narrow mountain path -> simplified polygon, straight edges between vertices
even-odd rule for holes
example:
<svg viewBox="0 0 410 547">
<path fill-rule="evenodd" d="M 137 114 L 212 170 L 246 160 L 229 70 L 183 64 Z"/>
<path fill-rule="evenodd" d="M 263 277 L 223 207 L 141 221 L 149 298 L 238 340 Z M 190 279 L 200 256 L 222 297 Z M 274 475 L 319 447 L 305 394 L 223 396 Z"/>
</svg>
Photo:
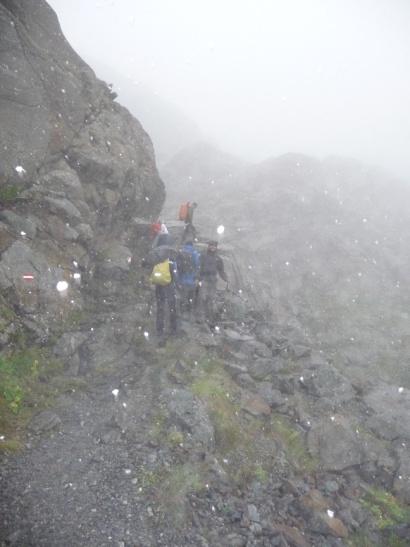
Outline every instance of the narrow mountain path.
<svg viewBox="0 0 410 547">
<path fill-rule="evenodd" d="M 60 429 L 31 436 L 24 451 L 8 457 L 3 464 L 0 480 L 0 512 L 3 517 L 0 539 L 5 545 L 54 546 L 85 545 L 89 546 L 122 545 L 162 545 L 151 522 L 152 509 L 146 503 L 144 487 L 151 468 L 158 461 L 155 446 L 150 443 L 150 433 L 158 411 L 158 399 L 161 389 L 163 371 L 155 356 L 154 347 L 146 349 L 145 356 L 131 344 L 127 347 L 120 338 L 117 345 L 106 348 L 112 362 L 103 372 L 91 374 L 87 379 L 88 387 L 84 390 L 73 390 L 59 398 L 53 412 L 61 421 Z M 117 325 L 128 320 L 127 314 L 116 313 Z M 106 318 L 101 317 L 102 325 Z"/>
</svg>

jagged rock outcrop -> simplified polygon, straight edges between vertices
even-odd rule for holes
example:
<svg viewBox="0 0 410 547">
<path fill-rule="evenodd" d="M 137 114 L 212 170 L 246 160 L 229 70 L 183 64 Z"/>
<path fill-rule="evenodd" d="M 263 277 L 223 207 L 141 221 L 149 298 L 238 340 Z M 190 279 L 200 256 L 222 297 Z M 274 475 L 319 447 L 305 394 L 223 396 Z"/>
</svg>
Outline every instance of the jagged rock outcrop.
<svg viewBox="0 0 410 547">
<path fill-rule="evenodd" d="M 45 336 L 56 321 L 69 317 L 73 310 L 81 310 L 84 301 L 79 286 L 94 279 L 95 286 L 106 281 L 107 268 L 110 278 L 119 281 L 129 274 L 129 259 L 138 246 L 138 236 L 134 231 L 133 217 L 146 218 L 159 213 L 164 197 L 163 185 L 158 175 L 151 141 L 138 121 L 124 108 L 114 101 L 115 96 L 104 82 L 98 80 L 92 71 L 73 50 L 63 36 L 55 14 L 45 1 L 5 0 L 0 2 L 0 251 L 0 287 L 8 303 L 23 317 L 35 316 L 38 331 Z M 56 282 L 65 280 L 70 284 L 63 297 L 56 290 Z M 112 287 L 103 287 L 103 291 L 112 292 Z"/>
</svg>

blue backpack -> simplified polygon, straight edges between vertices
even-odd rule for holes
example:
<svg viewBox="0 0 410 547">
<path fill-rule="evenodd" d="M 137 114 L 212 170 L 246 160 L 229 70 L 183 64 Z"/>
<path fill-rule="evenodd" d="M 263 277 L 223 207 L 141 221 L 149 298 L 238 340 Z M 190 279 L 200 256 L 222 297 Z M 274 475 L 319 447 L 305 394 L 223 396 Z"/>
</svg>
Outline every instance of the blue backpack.
<svg viewBox="0 0 410 547">
<path fill-rule="evenodd" d="M 193 246 L 185 245 L 178 253 L 177 263 L 178 271 L 179 283 L 183 285 L 194 286 L 199 272 L 199 256 L 200 258 L 199 252 L 195 250 Z"/>
</svg>

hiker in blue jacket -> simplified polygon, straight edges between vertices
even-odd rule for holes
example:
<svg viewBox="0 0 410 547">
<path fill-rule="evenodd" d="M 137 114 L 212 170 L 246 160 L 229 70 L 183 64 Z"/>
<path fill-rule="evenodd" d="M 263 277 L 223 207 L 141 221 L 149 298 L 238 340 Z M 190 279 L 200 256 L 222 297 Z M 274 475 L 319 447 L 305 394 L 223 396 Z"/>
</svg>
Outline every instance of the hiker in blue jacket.
<svg viewBox="0 0 410 547">
<path fill-rule="evenodd" d="M 181 311 L 190 313 L 195 308 L 196 302 L 196 291 L 199 279 L 200 261 L 200 253 L 195 248 L 192 240 L 187 240 L 178 253 L 177 261 L 178 273 L 178 285 L 181 301 L 180 300 Z"/>
</svg>

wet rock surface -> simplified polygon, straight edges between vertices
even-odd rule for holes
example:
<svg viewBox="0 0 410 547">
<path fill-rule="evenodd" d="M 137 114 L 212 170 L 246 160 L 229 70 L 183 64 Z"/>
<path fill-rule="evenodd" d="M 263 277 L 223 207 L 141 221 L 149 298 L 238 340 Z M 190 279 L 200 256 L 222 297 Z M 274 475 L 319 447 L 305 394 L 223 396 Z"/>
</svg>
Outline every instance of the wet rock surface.
<svg viewBox="0 0 410 547">
<path fill-rule="evenodd" d="M 133 216 L 147 217 L 158 213 L 164 197 L 164 189 L 156 168 L 152 143 L 137 120 L 115 101 L 107 85 L 96 78 L 93 72 L 72 49 L 62 34 L 54 11 L 42 0 L 36 3 L 14 0 L 0 3 L 0 62 L 2 73 L 0 88 L 0 194 L 1 210 L 0 237 L 2 254 L 0 258 L 1 286 L 24 315 L 33 317 L 39 308 L 44 312 L 41 339 L 61 321 L 61 298 L 56 289 L 57 282 L 64 280 L 69 283 L 65 316 L 83 309 L 80 287 L 91 280 L 98 269 L 109 270 L 116 279 L 129 271 L 129 258 L 141 243 L 141 237 L 135 237 L 131 220 Z M 126 248 L 131 238 L 132 251 Z"/>
<path fill-rule="evenodd" d="M 373 483 L 370 475 L 367 482 L 349 470 L 358 469 L 367 461 L 381 459 L 380 450 L 373 455 L 369 445 L 361 441 L 350 420 L 338 415 L 312 421 L 306 441 L 295 417 L 293 404 L 284 405 L 281 415 L 275 412 L 288 397 L 269 382 L 254 380 L 246 386 L 240 380 L 235 360 L 220 360 L 219 352 L 224 353 L 224 334 L 211 335 L 215 345 L 203 347 L 199 342 L 206 334 L 206 326 L 193 324 L 182 338 L 167 341 L 165 348 L 156 349 L 156 340 L 137 335 L 142 318 L 133 304 L 100 312 L 89 337 L 66 333 L 57 350 L 69 356 L 81 349 L 82 366 L 78 374 L 86 378 L 86 388 L 73 390 L 59 398 L 54 408 L 33 417 L 22 453 L 2 458 L 0 509 L 5 518 L 0 540 L 6 545 L 66 545 L 69 536 L 71 545 L 233 545 L 257 546 L 272 545 L 343 545 L 370 517 L 361 501 Z M 298 404 L 317 403 L 317 394 L 312 395 L 301 385 Z M 407 493 L 404 480 L 395 490 L 405 501 Z M 407 474 L 405 450 L 402 445 L 402 463 L 398 473 Z M 375 542 L 383 536 L 370 526 Z M 390 473 L 399 480 L 394 466 Z M 309 449 L 316 460 L 310 462 Z M 390 456 L 400 452 L 398 445 Z M 251 364 L 244 362 L 239 371 Z M 386 465 L 389 451 L 383 456 Z"/>
</svg>

